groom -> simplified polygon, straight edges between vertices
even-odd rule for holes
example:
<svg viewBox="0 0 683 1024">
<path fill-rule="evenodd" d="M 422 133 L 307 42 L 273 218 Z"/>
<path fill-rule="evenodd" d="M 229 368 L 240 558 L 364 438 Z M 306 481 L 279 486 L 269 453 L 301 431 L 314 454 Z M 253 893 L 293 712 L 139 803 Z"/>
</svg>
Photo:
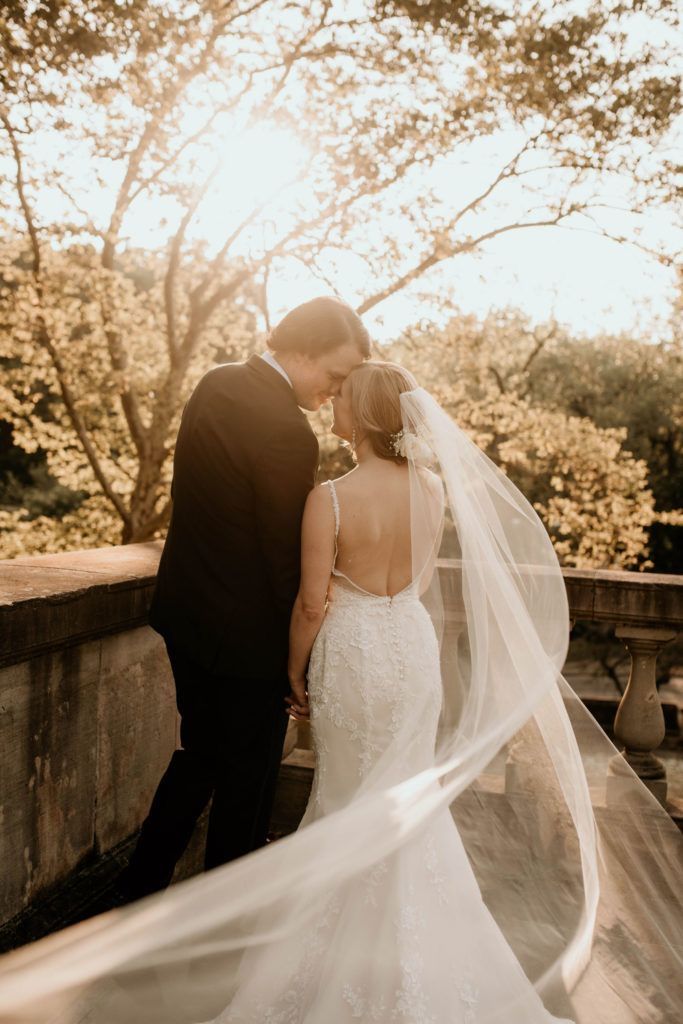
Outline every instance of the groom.
<svg viewBox="0 0 683 1024">
<path fill-rule="evenodd" d="M 270 334 L 267 352 L 242 363 L 220 365 L 204 375 L 185 406 L 176 443 L 172 486 L 173 509 L 150 612 L 150 623 L 164 638 L 176 686 L 181 748 L 175 751 L 157 790 L 120 889 L 129 901 L 166 887 L 204 809 L 212 797 L 205 857 L 206 871 L 265 844 L 287 721 L 284 699 L 289 690 L 287 668 L 289 616 L 298 589 L 301 521 L 305 499 L 314 485 L 318 459 L 318 443 L 302 409 L 315 410 L 336 394 L 351 369 L 370 355 L 369 335 L 352 308 L 332 297 L 320 297 L 293 308 Z"/>
</svg>

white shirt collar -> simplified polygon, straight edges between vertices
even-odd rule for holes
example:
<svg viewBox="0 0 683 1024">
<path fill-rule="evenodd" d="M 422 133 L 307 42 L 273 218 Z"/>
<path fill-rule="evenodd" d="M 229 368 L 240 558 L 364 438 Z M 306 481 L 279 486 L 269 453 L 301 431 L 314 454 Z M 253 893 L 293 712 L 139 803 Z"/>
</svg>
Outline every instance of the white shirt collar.
<svg viewBox="0 0 683 1024">
<path fill-rule="evenodd" d="M 266 351 L 260 354 L 261 358 L 280 374 L 288 383 L 292 388 L 293 386 L 290 377 L 274 356 L 270 351 Z"/>
</svg>

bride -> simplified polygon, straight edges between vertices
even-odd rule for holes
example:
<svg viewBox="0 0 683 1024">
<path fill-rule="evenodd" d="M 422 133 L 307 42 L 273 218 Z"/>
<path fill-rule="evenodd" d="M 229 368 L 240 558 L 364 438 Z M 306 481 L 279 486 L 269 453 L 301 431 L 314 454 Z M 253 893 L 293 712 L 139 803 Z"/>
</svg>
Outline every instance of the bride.
<svg viewBox="0 0 683 1024">
<path fill-rule="evenodd" d="M 407 371 L 392 363 L 366 362 L 352 372 L 334 404 L 335 432 L 352 446 L 358 466 L 343 478 L 317 487 L 309 496 L 303 520 L 301 586 L 291 619 L 289 711 L 299 721 L 310 719 L 317 764 L 310 799 L 299 830 L 262 850 L 0 959 L 0 1024 L 200 1024 L 495 1024 L 675 1024 L 682 1018 L 681 834 L 561 677 L 570 631 L 565 584 L 550 539 L 531 505 Z"/>
</svg>

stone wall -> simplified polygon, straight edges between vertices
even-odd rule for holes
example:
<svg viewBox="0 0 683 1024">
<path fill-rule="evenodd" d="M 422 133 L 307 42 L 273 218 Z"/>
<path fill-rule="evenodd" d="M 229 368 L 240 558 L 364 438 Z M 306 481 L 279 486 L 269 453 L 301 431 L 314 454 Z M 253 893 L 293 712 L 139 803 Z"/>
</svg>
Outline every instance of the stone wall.
<svg viewBox="0 0 683 1024">
<path fill-rule="evenodd" d="M 18 914 L 84 862 L 96 859 L 134 834 L 142 822 L 159 779 L 176 744 L 177 724 L 173 685 L 163 642 L 145 623 L 161 546 L 159 542 L 0 561 L 0 925 Z M 674 636 L 683 622 L 683 577 L 621 572 L 564 570 L 572 618 L 614 623 L 627 640 L 634 629 L 651 635 Z M 298 747 L 282 772 L 271 826 L 278 833 L 296 828 L 308 791 L 313 764 L 304 727 L 299 736 L 292 722 L 284 754 Z M 650 652 L 652 682 L 637 688 L 635 675 L 623 703 L 634 702 L 637 717 L 641 703 L 662 712 L 654 687 L 654 653 Z M 202 841 L 199 830 L 177 877 L 195 869 Z M 440 570 L 447 574 L 450 566 L 444 561 Z M 644 660 L 633 654 L 636 667 Z"/>
<path fill-rule="evenodd" d="M 11 560 L 0 565 L 0 923 L 10 919 L 85 860 L 109 850 L 138 829 L 176 741 L 177 720 L 172 679 L 162 639 L 144 624 L 160 551 L 158 543 Z"/>
</svg>

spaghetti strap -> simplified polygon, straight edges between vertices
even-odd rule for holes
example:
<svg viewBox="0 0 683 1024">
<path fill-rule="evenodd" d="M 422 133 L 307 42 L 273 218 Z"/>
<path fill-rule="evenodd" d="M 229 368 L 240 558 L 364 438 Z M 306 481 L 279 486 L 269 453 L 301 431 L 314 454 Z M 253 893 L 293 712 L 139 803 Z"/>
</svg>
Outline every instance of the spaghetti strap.
<svg viewBox="0 0 683 1024">
<path fill-rule="evenodd" d="M 334 510 L 334 539 L 336 540 L 339 535 L 339 499 L 337 496 L 337 491 L 333 480 L 327 480 L 326 482 L 332 496 L 332 507 Z"/>
<path fill-rule="evenodd" d="M 333 569 L 336 564 L 338 552 L 338 538 L 340 523 L 340 514 L 338 498 L 333 480 L 326 481 L 329 488 L 333 506 L 335 525 L 335 544 Z"/>
</svg>

